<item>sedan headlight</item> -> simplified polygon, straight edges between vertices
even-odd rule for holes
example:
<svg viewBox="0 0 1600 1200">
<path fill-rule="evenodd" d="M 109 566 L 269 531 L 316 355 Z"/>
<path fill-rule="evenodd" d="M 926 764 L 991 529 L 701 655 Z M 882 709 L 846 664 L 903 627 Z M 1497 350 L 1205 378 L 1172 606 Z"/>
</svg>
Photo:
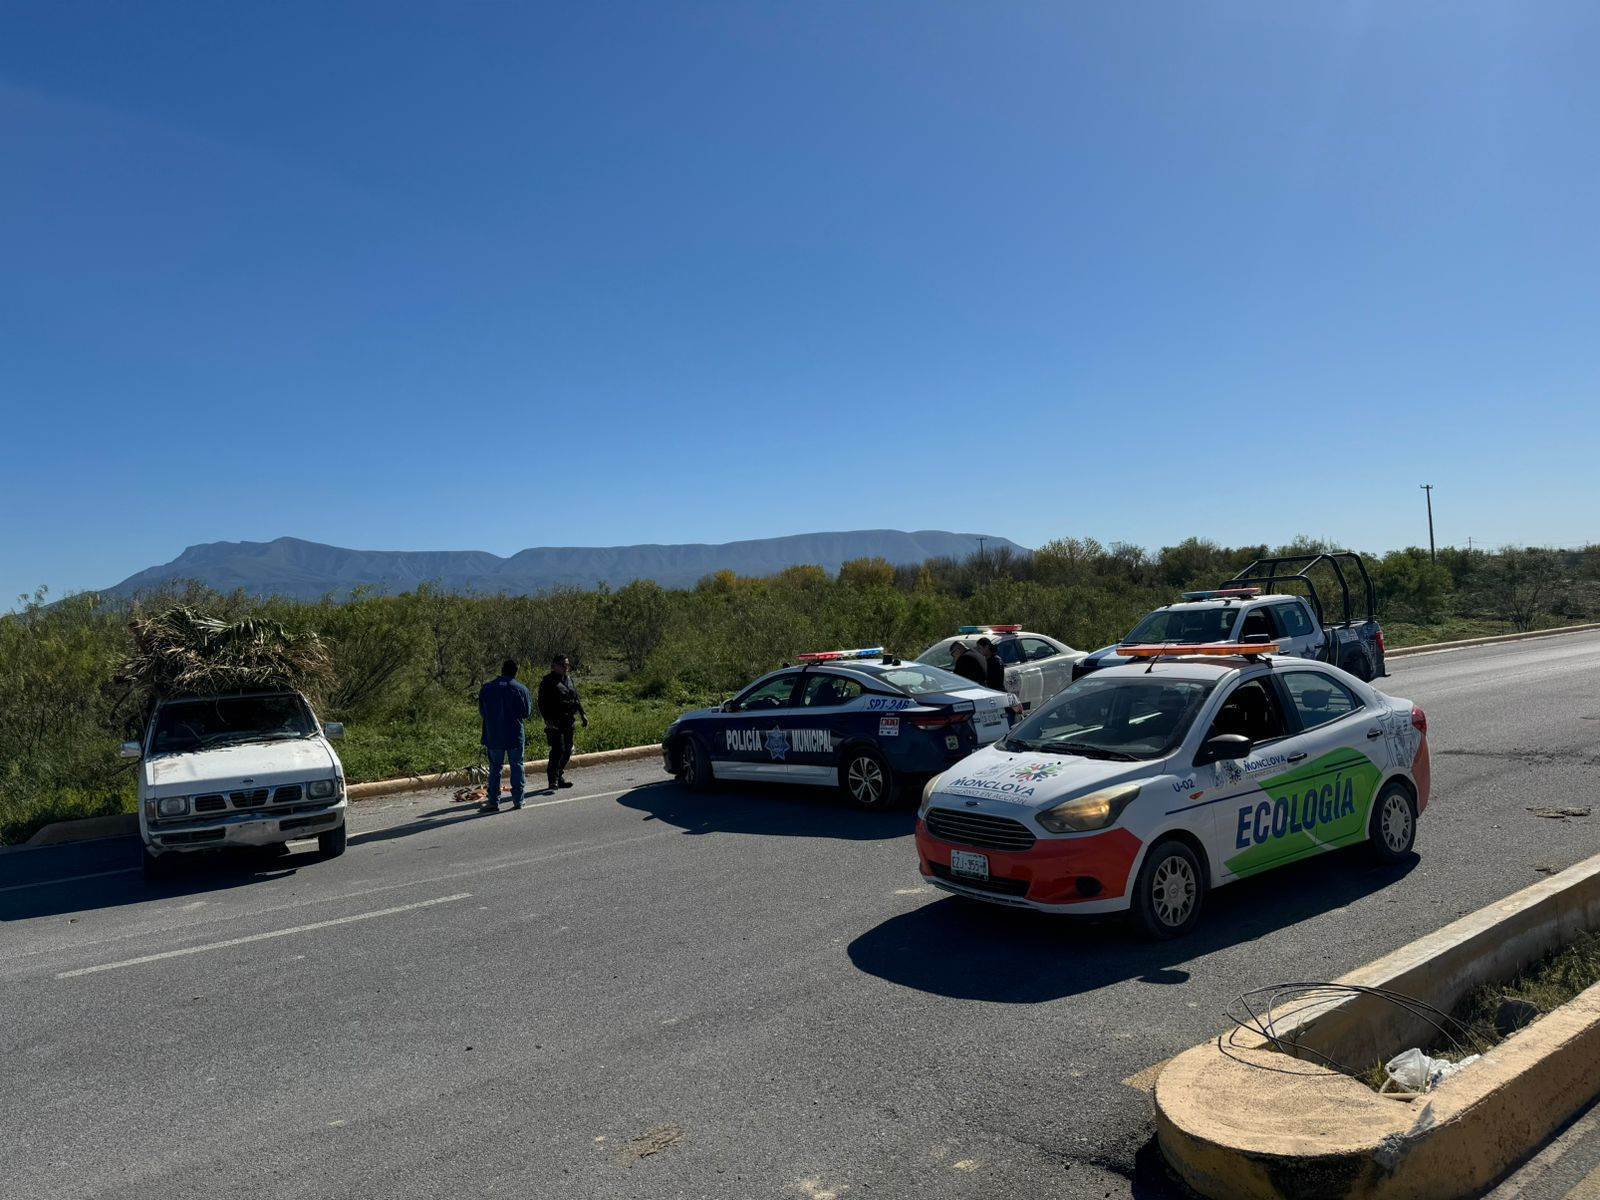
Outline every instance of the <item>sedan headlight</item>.
<svg viewBox="0 0 1600 1200">
<path fill-rule="evenodd" d="M 925 815 L 929 807 L 937 784 L 943 776 L 934 776 L 929 779 L 923 789 L 917 816 L 921 817 Z"/>
<path fill-rule="evenodd" d="M 1053 807 L 1039 814 L 1037 820 L 1047 830 L 1058 833 L 1091 831 L 1105 828 L 1115 822 L 1124 810 L 1139 794 L 1140 784 L 1127 784 L 1082 796 Z"/>
<path fill-rule="evenodd" d="M 161 798 L 157 804 L 158 814 L 163 817 L 175 817 L 185 815 L 189 809 L 189 798 L 184 796 Z"/>
<path fill-rule="evenodd" d="M 329 798 L 335 795 L 337 791 L 337 781 L 331 779 L 312 781 L 307 788 L 307 794 L 310 799 L 322 799 Z"/>
</svg>

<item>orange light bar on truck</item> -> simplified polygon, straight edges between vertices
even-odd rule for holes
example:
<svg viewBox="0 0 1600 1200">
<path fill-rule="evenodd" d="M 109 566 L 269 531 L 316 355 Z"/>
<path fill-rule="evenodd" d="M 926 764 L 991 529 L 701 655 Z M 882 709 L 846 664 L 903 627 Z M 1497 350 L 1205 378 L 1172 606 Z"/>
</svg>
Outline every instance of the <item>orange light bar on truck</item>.
<svg viewBox="0 0 1600 1200">
<path fill-rule="evenodd" d="M 1131 658 L 1146 658 L 1188 656 L 1250 656 L 1277 653 L 1279 648 L 1276 642 L 1258 643 L 1159 644 L 1151 645 L 1119 646 L 1114 653 Z"/>
</svg>

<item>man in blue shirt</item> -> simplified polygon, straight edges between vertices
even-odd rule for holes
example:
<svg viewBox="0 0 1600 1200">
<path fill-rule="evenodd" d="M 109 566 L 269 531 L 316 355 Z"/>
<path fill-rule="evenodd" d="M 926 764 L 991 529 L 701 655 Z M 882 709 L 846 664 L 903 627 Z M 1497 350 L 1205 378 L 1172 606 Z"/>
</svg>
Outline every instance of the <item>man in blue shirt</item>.
<svg viewBox="0 0 1600 1200">
<path fill-rule="evenodd" d="M 532 713 L 531 697 L 527 688 L 515 679 L 518 669 L 517 661 L 508 659 L 503 662 L 500 676 L 482 685 L 478 697 L 482 728 L 482 741 L 487 753 L 490 770 L 484 812 L 498 812 L 502 769 L 509 759 L 512 807 L 520 810 L 523 805 L 524 791 L 524 722 Z"/>
</svg>

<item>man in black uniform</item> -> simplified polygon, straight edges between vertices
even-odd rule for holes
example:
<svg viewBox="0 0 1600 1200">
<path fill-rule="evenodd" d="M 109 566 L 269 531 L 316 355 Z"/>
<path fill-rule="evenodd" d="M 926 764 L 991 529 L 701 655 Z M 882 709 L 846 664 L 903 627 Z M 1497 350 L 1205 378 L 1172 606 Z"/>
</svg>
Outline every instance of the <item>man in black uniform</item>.
<svg viewBox="0 0 1600 1200">
<path fill-rule="evenodd" d="M 978 650 L 984 661 L 986 675 L 985 684 L 989 689 L 1006 692 L 1004 663 L 998 655 L 997 648 L 989 638 L 983 637 L 976 642 Z"/>
<path fill-rule="evenodd" d="M 550 750 L 547 766 L 548 789 L 566 788 L 574 786 L 564 776 L 564 770 L 573 752 L 575 720 L 581 720 L 585 728 L 589 723 L 577 691 L 570 677 L 570 661 L 566 655 L 556 655 L 552 661 L 552 669 L 540 681 L 537 698 L 538 711 L 544 722 Z"/>
<path fill-rule="evenodd" d="M 949 647 L 952 660 L 952 671 L 980 686 L 986 686 L 986 669 L 982 658 L 958 639 Z"/>
</svg>

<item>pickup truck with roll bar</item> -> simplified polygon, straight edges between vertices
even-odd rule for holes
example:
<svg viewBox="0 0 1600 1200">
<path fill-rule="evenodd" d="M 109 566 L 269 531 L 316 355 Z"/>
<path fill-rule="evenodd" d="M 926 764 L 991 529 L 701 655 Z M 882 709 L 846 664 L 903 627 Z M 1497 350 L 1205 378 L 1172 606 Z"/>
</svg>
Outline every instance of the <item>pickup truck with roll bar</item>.
<svg viewBox="0 0 1600 1200">
<path fill-rule="evenodd" d="M 1092 653 L 1073 667 L 1075 679 L 1101 668 L 1131 661 L 1117 652 L 1121 647 L 1157 643 L 1276 642 L 1283 654 L 1330 663 L 1367 682 L 1386 674 L 1384 637 L 1376 617 L 1375 589 L 1362 556 L 1348 550 L 1268 557 L 1253 561 L 1214 590 L 1185 592 L 1181 600 L 1154 610 L 1118 643 Z M 1325 567 L 1335 581 L 1341 608 L 1333 620 L 1312 571 Z"/>
</svg>

